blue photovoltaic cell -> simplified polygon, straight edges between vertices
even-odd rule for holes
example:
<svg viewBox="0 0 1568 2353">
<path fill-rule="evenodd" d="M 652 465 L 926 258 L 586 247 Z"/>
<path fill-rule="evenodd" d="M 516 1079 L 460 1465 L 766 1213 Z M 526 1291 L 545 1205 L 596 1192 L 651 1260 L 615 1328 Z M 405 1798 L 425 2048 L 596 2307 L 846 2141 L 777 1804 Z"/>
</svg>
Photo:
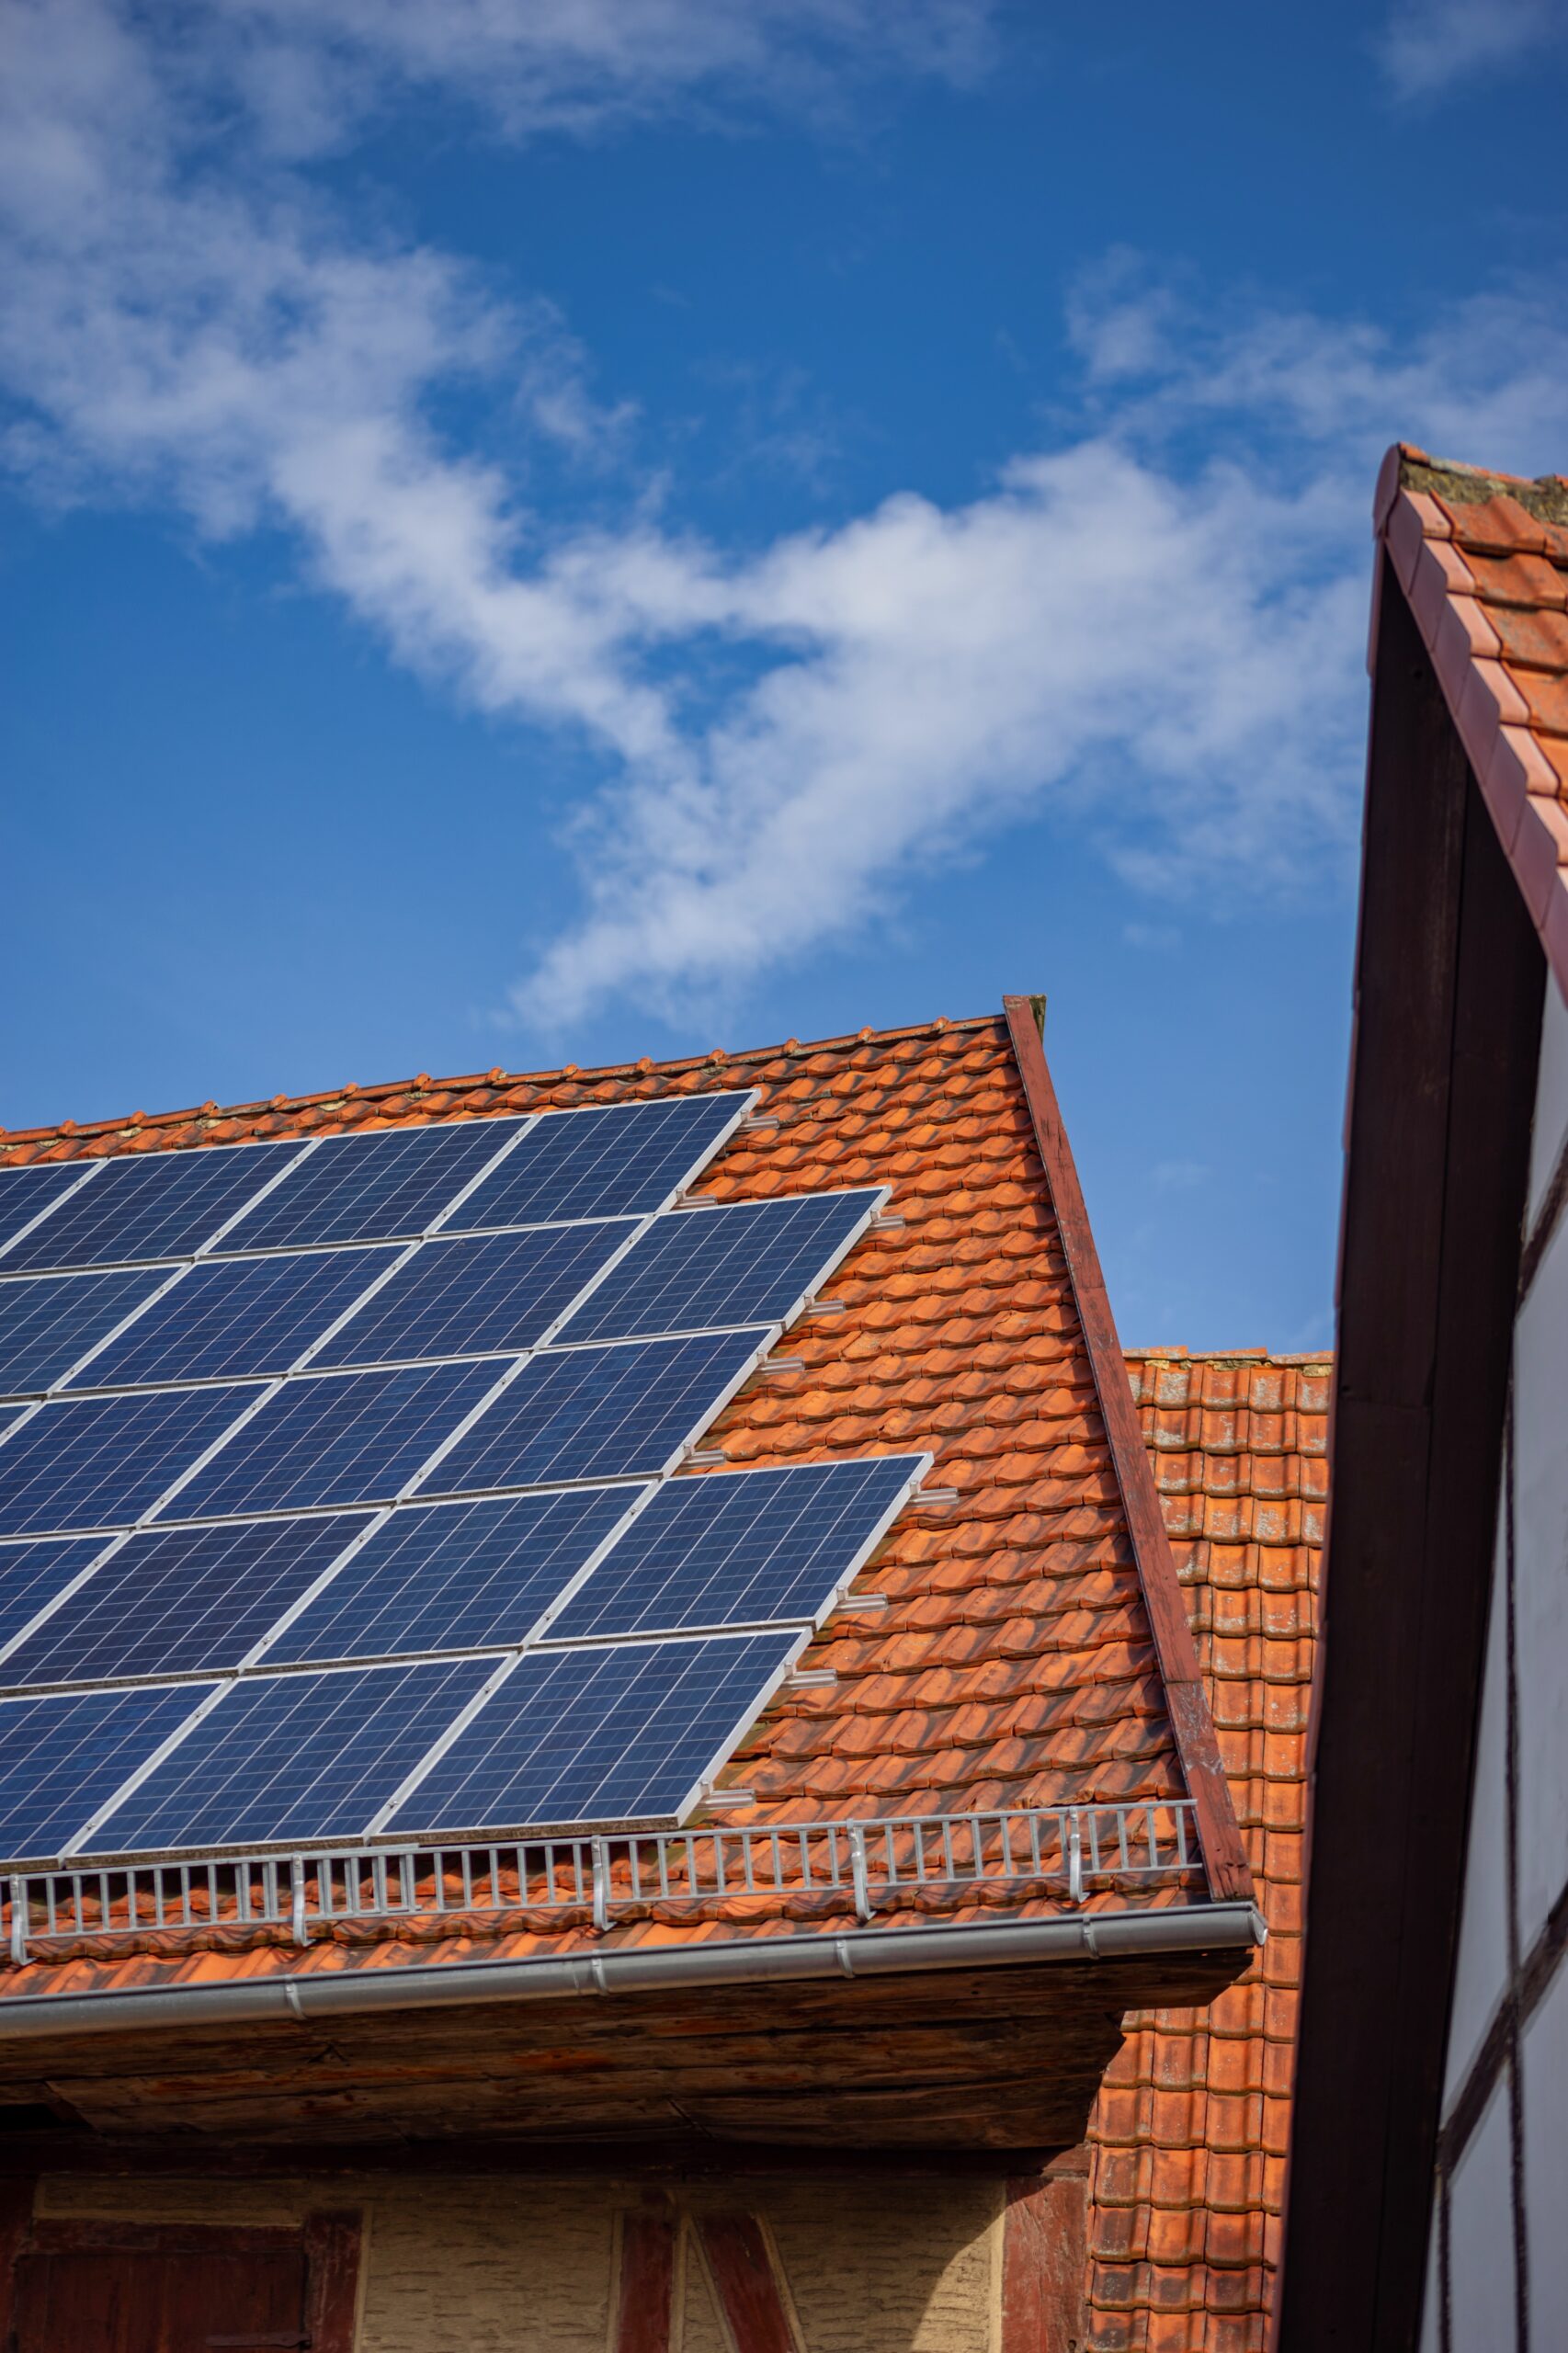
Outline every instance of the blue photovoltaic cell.
<svg viewBox="0 0 1568 2353">
<path fill-rule="evenodd" d="M 564 1344 L 786 1320 L 873 1211 L 881 1195 L 869 1189 L 677 1212 L 657 1219 L 567 1322 L 559 1336 Z"/>
<path fill-rule="evenodd" d="M 268 1665 L 517 1644 L 633 1504 L 641 1490 L 619 1486 L 421 1507 L 403 1506 L 373 1534 L 267 1653 Z"/>
<path fill-rule="evenodd" d="M 764 1696 L 800 1639 L 791 1633 L 527 1654 L 385 1825 L 390 1834 L 480 1832 L 676 1815 L 760 1711 Z"/>
<path fill-rule="evenodd" d="M 97 1811 L 208 1695 L 211 1687 L 188 1684 L 174 1688 L 142 1688 L 0 1701 L 0 1856 L 7 1864 L 57 1857 Z"/>
<path fill-rule="evenodd" d="M 22 1229 L 81 1181 L 86 1164 L 79 1160 L 66 1163 L 40 1164 L 0 1170 L 0 1251 Z"/>
<path fill-rule="evenodd" d="M 763 1335 L 744 1333 L 559 1352 L 546 1349 L 534 1357 L 429 1476 L 425 1492 L 436 1494 L 659 1473 L 671 1465 L 685 1443 L 710 1419 L 759 1347 Z"/>
<path fill-rule="evenodd" d="M 186 1519 L 391 1501 L 496 1379 L 502 1367 L 488 1362 L 299 1378 L 279 1390 L 175 1499 L 172 1516 Z M 6 1449 L 0 1446 L 0 1479 Z"/>
<path fill-rule="evenodd" d="M 924 1459 L 890 1457 L 676 1479 L 658 1492 L 547 1630 L 551 1641 L 646 1634 L 815 1618 L 897 1507 Z"/>
<path fill-rule="evenodd" d="M 495 1669 L 494 1658 L 246 1679 L 232 1686 L 219 1705 L 94 1834 L 95 1852 L 282 1843 L 359 1836 L 458 1712 Z"/>
<path fill-rule="evenodd" d="M 0 1665 L 0 1685 L 64 1684 L 237 1667 L 264 1634 L 369 1522 L 366 1515 L 264 1521 L 142 1533 L 113 1552 L 89 1580 Z"/>
<path fill-rule="evenodd" d="M 450 1200 L 506 1143 L 519 1123 L 512 1120 L 460 1121 L 326 1137 L 302 1160 L 298 1169 L 226 1237 L 226 1247 L 246 1250 L 379 1239 L 405 1239 L 424 1233 Z"/>
<path fill-rule="evenodd" d="M 748 1097 L 733 1093 L 677 1097 L 546 1114 L 457 1211 L 446 1229 L 452 1232 L 615 1215 L 642 1215 L 657 1211 L 699 1169 L 746 1108 Z"/>
<path fill-rule="evenodd" d="M 97 1388 L 278 1374 L 288 1370 L 391 1262 L 394 1252 L 364 1249 L 205 1261 L 186 1270 L 162 1298 L 80 1372 L 74 1386 Z"/>
<path fill-rule="evenodd" d="M 129 1526 L 145 1515 L 162 1494 L 256 1397 L 251 1388 L 212 1387 L 195 1390 L 62 1400 L 40 1406 L 0 1444 L 0 1535 Z"/>
<path fill-rule="evenodd" d="M 540 1338 L 633 1229 L 630 1221 L 426 1242 L 326 1346 L 316 1362 L 347 1365 L 522 1350 Z"/>
<path fill-rule="evenodd" d="M 63 1377 L 82 1356 L 167 1279 L 167 1269 L 143 1268 L 28 1278 L 0 1283 L 0 1393 L 17 1395 L 45 1390 Z"/>
<path fill-rule="evenodd" d="M 0 1547 L 0 1644 L 10 1642 L 23 1628 L 105 1549 L 106 1538 L 97 1536 L 74 1539 L 44 1539 Z M 0 1687 L 15 1680 L 0 1663 Z"/>
<path fill-rule="evenodd" d="M 299 1151 L 297 1142 L 200 1148 L 158 1154 L 118 1155 L 106 1160 L 99 1173 L 6 1255 L 6 1271 L 176 1258 L 195 1252 Z"/>
</svg>

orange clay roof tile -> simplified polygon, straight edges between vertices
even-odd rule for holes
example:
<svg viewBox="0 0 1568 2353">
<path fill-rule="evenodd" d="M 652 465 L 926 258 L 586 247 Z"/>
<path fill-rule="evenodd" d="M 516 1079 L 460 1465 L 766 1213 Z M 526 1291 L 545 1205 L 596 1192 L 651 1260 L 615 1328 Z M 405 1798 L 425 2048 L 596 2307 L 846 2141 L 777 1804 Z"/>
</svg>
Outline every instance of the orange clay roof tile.
<svg viewBox="0 0 1568 2353">
<path fill-rule="evenodd" d="M 929 1448 L 960 1504 L 903 1514 L 857 1586 L 893 1598 L 884 1617 L 831 1620 L 803 1663 L 835 1670 L 833 1686 L 784 1691 L 740 1745 L 727 1778 L 756 1794 L 723 1818 L 740 1824 L 824 1813 L 896 1812 L 1179 1795 L 1185 1789 L 1117 1471 L 1013 1037 L 1006 1020 L 984 1019 L 675 1063 L 347 1089 L 304 1098 L 0 1137 L 0 1161 L 24 1162 L 290 1132 L 343 1131 L 418 1120 L 622 1100 L 714 1087 L 752 1087 L 777 1128 L 740 1132 L 697 1188 L 716 1200 L 891 1180 L 903 1226 L 872 1231 L 824 1288 L 846 1307 L 830 1324 L 804 1319 L 783 1345 L 801 1370 L 752 1383 L 724 1410 L 707 1439 L 736 1465 Z M 538 1928 L 381 1936 L 365 1923 L 297 1950 L 283 1939 L 206 1931 L 200 1974 L 388 1966 L 483 1951 L 497 1957 L 583 1948 L 597 1933 L 541 1917 Z M 39 1959 L 0 1979 L 9 1994 L 145 1982 L 189 1971 L 190 1941 L 163 1934 L 142 1952 L 103 1943 Z M 617 1917 L 608 1938 L 625 1942 L 792 1928 L 791 1906 L 714 1904 L 709 1916 Z M 1188 1460 L 1197 1441 L 1172 1396 Z"/>
<path fill-rule="evenodd" d="M 1301 1947 L 1306 1722 L 1321 1528 L 1270 1530 L 1258 1492 L 1324 1495 L 1331 1366 L 1325 1358 L 1204 1358 L 1176 1350 L 1129 1355 L 1131 1379 L 1157 1474 L 1181 1461 L 1182 1481 L 1162 1480 L 1165 1512 L 1270 1938 L 1251 1971 L 1204 2011 L 1136 2014 L 1092 2117 L 1087 2346 L 1093 2353 L 1161 2353 L 1174 2346 L 1203 2353 L 1264 2353 L 1278 2248 Z M 1242 1540 L 1219 1542 L 1188 1510 L 1188 1487 L 1210 1491 L 1220 1478 L 1250 1526 Z"/>
<path fill-rule="evenodd" d="M 1419 450 L 1400 447 L 1386 458 L 1374 507 L 1378 533 L 1426 642 L 1450 712 L 1560 987 L 1568 995 L 1568 482 L 1555 475 L 1529 483 L 1435 461 Z"/>
</svg>

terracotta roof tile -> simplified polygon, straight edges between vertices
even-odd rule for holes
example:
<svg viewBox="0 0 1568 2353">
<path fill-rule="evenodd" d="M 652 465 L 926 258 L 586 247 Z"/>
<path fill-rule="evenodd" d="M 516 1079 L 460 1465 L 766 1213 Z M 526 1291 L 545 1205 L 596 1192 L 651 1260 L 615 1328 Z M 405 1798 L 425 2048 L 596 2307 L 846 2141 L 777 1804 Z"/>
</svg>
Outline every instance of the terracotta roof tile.
<svg viewBox="0 0 1568 2353">
<path fill-rule="evenodd" d="M 1568 483 L 1557 475 L 1527 482 L 1434 461 L 1420 451 L 1399 447 L 1385 460 L 1375 508 L 1380 534 L 1432 658 L 1446 700 L 1561 987 L 1568 994 Z"/>
<path fill-rule="evenodd" d="M 801 1322 L 781 1351 L 803 1360 L 800 1372 L 755 1381 L 726 1408 L 707 1439 L 736 1465 L 929 1448 L 961 1504 L 905 1512 L 858 1584 L 896 1602 L 883 1618 L 835 1617 L 805 1662 L 835 1669 L 834 1686 L 783 1693 L 738 1750 L 730 1778 L 756 1795 L 726 1822 L 1180 1794 L 1184 1786 L 1096 1381 L 1007 1024 L 987 1019 L 676 1063 L 352 1089 L 282 1103 L 34 1131 L 0 1142 L 0 1161 L 17 1163 L 290 1131 L 346 1131 L 437 1117 L 622 1100 L 713 1086 L 755 1087 L 778 1129 L 739 1134 L 698 1188 L 716 1199 L 891 1179 L 903 1225 L 869 1233 L 824 1288 L 846 1308 L 830 1325 Z M 448 1926 L 441 1943 L 358 1927 L 299 1951 L 258 1938 L 248 1951 L 205 1952 L 199 1972 L 397 1965 L 474 1949 Z M 120 1947 L 37 1961 L 0 1981 L 11 1992 L 108 1985 L 181 1968 L 190 1942 L 162 1938 L 141 1958 Z M 1268 1494 L 1279 1488 L 1284 1406 L 1259 1394 L 1254 1439 L 1230 1391 L 1211 1401 L 1230 1465 L 1267 1459 Z M 490 1954 L 573 1949 L 594 1932 L 542 1919 L 537 1931 L 488 1937 Z M 713 1925 L 677 1912 L 665 1920 L 617 1918 L 611 1940 L 708 1935 Z M 1169 1412 L 1188 1465 L 1217 1465 L 1185 1398 L 1173 1392 Z M 754 1906 L 715 1906 L 733 1927 L 762 1931 Z M 1239 1685 L 1227 1721 L 1253 1725 L 1246 1687 Z"/>
<path fill-rule="evenodd" d="M 1277 1513 L 1268 1498 L 1324 1495 L 1331 1363 L 1324 1358 L 1194 1357 L 1177 1350 L 1129 1354 L 1129 1371 L 1156 1474 L 1269 1939 L 1255 1966 L 1205 2011 L 1135 2014 L 1093 2112 L 1087 2293 L 1091 2353 L 1264 2352 L 1278 2247 L 1301 1946 L 1306 1726 L 1321 1539 L 1321 1511 Z M 1190 1504 L 1218 1492 L 1244 1534 L 1220 1537 Z"/>
</svg>

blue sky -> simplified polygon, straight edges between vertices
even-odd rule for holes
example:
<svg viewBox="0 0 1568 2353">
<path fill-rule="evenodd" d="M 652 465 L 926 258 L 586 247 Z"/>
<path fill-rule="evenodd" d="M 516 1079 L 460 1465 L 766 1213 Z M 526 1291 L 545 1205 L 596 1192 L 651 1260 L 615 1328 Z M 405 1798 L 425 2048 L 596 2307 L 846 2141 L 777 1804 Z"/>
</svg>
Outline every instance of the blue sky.
<svg viewBox="0 0 1568 2353">
<path fill-rule="evenodd" d="M 990 1010 L 1007 988 L 1048 993 L 1048 1039 L 1124 1335 L 1134 1342 L 1312 1347 L 1329 1336 L 1361 758 L 1369 493 L 1390 438 L 1525 472 L 1568 468 L 1562 137 L 1568 14 L 1558 0 L 1432 0 L 1313 13 L 1129 5 L 1110 20 L 975 0 L 342 0 L 0 1 L 0 598 L 9 662 L 0 743 L 9 790 L 8 1037 L 0 1118 L 12 1127 L 438 1072 L 654 1056 Z"/>
</svg>

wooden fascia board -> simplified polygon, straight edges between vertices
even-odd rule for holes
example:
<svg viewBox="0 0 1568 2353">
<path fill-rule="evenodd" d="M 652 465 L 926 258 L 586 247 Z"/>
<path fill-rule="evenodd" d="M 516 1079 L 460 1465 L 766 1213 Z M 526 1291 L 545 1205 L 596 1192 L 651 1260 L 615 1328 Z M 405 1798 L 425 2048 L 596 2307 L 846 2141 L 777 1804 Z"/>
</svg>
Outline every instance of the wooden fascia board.
<svg viewBox="0 0 1568 2353">
<path fill-rule="evenodd" d="M 1304 1963 L 1275 2353 L 1392 2353 L 1415 2347 L 1423 2294 L 1436 2139 L 1460 1914 L 1543 977 L 1533 933 L 1393 566 L 1381 565 L 1358 938 L 1323 1610 L 1310 1744 Z"/>
<path fill-rule="evenodd" d="M 1177 1754 L 1195 1809 L 1210 1893 L 1217 1900 L 1252 1900 L 1255 1889 L 1220 1751 L 1168 1535 L 1131 1392 L 1074 1163 L 1044 1053 L 1037 999 L 1011 995 L 1002 1000 L 1017 1063 L 1052 1203 L 1123 1506 Z"/>
</svg>

